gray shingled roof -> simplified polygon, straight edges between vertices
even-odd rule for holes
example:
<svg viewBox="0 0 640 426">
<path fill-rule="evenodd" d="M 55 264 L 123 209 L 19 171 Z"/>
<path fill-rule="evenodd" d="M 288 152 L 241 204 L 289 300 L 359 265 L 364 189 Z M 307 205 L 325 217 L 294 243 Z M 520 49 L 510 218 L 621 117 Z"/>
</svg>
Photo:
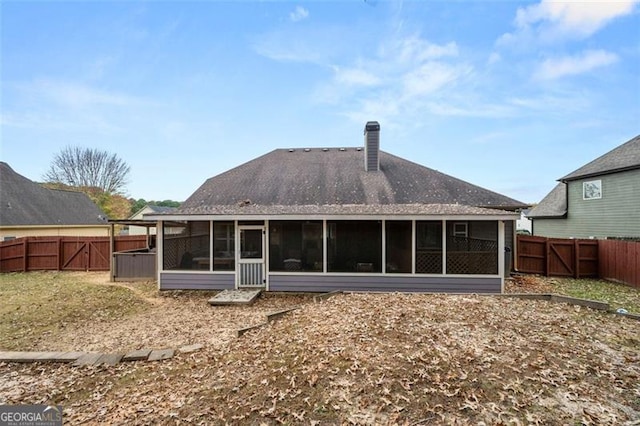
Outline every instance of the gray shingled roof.
<svg viewBox="0 0 640 426">
<path fill-rule="evenodd" d="M 557 184 L 551 192 L 535 207 L 527 214 L 527 218 L 542 218 L 563 217 L 567 212 L 567 195 L 566 184 L 561 182 Z"/>
<path fill-rule="evenodd" d="M 147 204 L 128 218 L 133 219 L 146 209 L 152 210 L 150 212 L 144 214 L 167 214 L 175 212 L 177 209 L 176 207 L 162 206 L 151 204 Z"/>
<path fill-rule="evenodd" d="M 430 215 L 453 216 L 471 215 L 475 216 L 482 215 L 488 216 L 503 215 L 518 215 L 515 213 L 502 210 L 451 204 L 419 204 L 353 205 L 349 204 L 333 205 L 296 205 L 292 206 L 244 204 L 240 203 L 235 205 L 202 206 L 184 209 L 179 213 L 186 214 L 198 214 L 232 216 L 300 215 L 371 215 L 375 216 L 388 215 Z"/>
<path fill-rule="evenodd" d="M 281 206 L 274 210 L 282 212 L 296 210 L 293 206 L 361 206 L 393 206 L 384 209 L 402 211 L 401 205 L 456 205 L 508 209 L 525 208 L 523 203 L 382 151 L 380 153 L 380 172 L 367 172 L 364 168 L 364 150 L 360 148 L 278 149 L 209 179 L 190 197 L 182 204 L 177 213 L 189 214 L 214 212 L 228 209 L 220 206 L 238 206 L 245 203 L 261 206 Z"/>
<path fill-rule="evenodd" d="M 640 168 L 640 134 L 630 140 L 605 154 L 560 179 L 560 181 L 568 181 L 593 176 L 612 173 L 614 172 L 633 169 Z"/>
<path fill-rule="evenodd" d="M 165 206 L 161 206 L 149 204 L 145 207 L 147 207 L 152 210 L 152 213 L 161 213 L 159 214 L 171 213 L 177 210 L 177 207 Z"/>
<path fill-rule="evenodd" d="M 6 162 L 0 162 L 0 226 L 45 225 L 106 225 L 106 215 L 83 193 L 71 191 L 47 189 L 17 173 Z"/>
</svg>

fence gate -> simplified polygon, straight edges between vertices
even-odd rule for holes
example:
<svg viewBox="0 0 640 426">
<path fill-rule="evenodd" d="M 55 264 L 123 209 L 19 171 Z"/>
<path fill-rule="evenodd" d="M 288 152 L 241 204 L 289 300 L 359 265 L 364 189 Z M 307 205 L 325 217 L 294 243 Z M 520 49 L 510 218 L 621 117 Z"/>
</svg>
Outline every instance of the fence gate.
<svg viewBox="0 0 640 426">
<path fill-rule="evenodd" d="M 578 278 L 585 277 L 598 277 L 598 250 L 599 244 L 597 240 L 561 239 L 519 235 L 517 239 L 518 249 L 518 270 L 521 272 L 539 274 L 549 276 L 572 277 Z"/>
<path fill-rule="evenodd" d="M 548 240 L 547 249 L 547 275 L 554 276 L 566 276 L 571 277 L 575 276 L 575 255 L 576 257 L 575 249 L 576 247 L 573 241 L 561 240 L 557 240 Z"/>
<path fill-rule="evenodd" d="M 82 237 L 56 236 L 54 237 L 25 237 L 10 241 L 0 242 L 0 272 L 22 272 L 39 270 L 100 271 L 110 271 L 110 237 Z M 147 247 L 146 236 L 117 236 L 115 240 L 114 251 L 135 249 Z"/>
</svg>

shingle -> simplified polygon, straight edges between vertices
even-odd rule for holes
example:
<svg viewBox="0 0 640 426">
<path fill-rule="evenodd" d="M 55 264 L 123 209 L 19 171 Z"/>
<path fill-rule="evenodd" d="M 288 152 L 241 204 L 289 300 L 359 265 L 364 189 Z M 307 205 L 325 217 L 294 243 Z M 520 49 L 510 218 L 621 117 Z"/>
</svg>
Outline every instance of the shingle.
<svg viewBox="0 0 640 426">
<path fill-rule="evenodd" d="M 71 191 L 47 189 L 17 173 L 5 162 L 0 162 L 0 226 L 37 225 L 94 225 L 106 223 L 106 215 L 83 193 Z"/>
<path fill-rule="evenodd" d="M 262 206 L 290 206 L 371 205 L 375 206 L 424 204 L 433 205 L 457 205 L 510 209 L 527 207 L 524 203 L 384 152 L 380 151 L 380 172 L 367 172 L 364 168 L 364 152 L 361 148 L 331 149 L 314 148 L 309 150 L 299 149 L 278 149 L 209 179 L 190 197 L 183 203 L 177 212 L 184 213 L 209 209 L 219 206 L 234 206 L 245 201 Z"/>
<path fill-rule="evenodd" d="M 147 207 L 152 210 L 153 213 L 169 213 L 173 212 L 178 208 L 174 207 L 166 206 L 161 206 L 149 204 Z"/>
<path fill-rule="evenodd" d="M 640 168 L 640 134 L 630 140 L 560 179 L 562 181 L 568 181 L 591 176 L 595 176 L 629 169 Z"/>
<path fill-rule="evenodd" d="M 199 206 L 183 209 L 178 213 L 190 215 L 225 215 L 242 216 L 265 215 L 370 215 L 374 216 L 395 215 L 507 215 L 518 215 L 515 213 L 503 210 L 452 204 L 404 204 L 364 205 L 344 204 L 322 205 L 264 205 L 239 203 L 234 205 Z"/>
<path fill-rule="evenodd" d="M 532 218 L 540 218 L 563 217 L 567 212 L 567 200 L 566 183 L 559 183 L 542 201 L 527 214 L 527 217 Z"/>
</svg>

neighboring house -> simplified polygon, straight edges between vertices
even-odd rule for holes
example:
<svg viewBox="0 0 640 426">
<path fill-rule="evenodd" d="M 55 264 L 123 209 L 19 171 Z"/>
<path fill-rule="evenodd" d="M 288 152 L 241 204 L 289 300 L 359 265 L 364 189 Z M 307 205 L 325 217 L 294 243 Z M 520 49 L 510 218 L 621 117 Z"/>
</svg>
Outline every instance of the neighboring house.
<svg viewBox="0 0 640 426">
<path fill-rule="evenodd" d="M 132 221 L 145 220 L 144 215 L 151 214 L 162 214 L 171 213 L 177 210 L 175 207 L 169 207 L 153 205 L 147 204 L 128 219 Z M 147 229 L 150 235 L 156 235 L 156 228 L 154 227 L 150 228 L 143 226 L 128 225 L 128 235 L 147 235 Z"/>
<path fill-rule="evenodd" d="M 367 122 L 364 147 L 278 149 L 209 179 L 173 214 L 146 216 L 158 221 L 158 280 L 160 289 L 226 289 L 259 287 L 271 291 L 401 291 L 499 293 L 503 290 L 506 246 L 512 246 L 515 220 L 520 216 L 514 210 L 528 207 L 520 202 L 379 150 L 380 128 L 378 122 Z"/>
<path fill-rule="evenodd" d="M 556 187 L 527 215 L 533 222 L 533 235 L 563 238 L 575 238 L 640 237 L 640 135 L 607 153 L 560 179 Z"/>
<path fill-rule="evenodd" d="M 532 209 L 525 209 L 520 212 L 520 218 L 516 222 L 516 231 L 520 233 L 531 234 L 532 229 L 532 225 L 531 221 L 527 216 Z"/>
<path fill-rule="evenodd" d="M 24 177 L 17 173 L 5 162 L 0 162 L 0 241 L 29 236 L 109 236 L 109 230 L 106 215 L 84 193 L 65 190 L 49 189 Z"/>
</svg>

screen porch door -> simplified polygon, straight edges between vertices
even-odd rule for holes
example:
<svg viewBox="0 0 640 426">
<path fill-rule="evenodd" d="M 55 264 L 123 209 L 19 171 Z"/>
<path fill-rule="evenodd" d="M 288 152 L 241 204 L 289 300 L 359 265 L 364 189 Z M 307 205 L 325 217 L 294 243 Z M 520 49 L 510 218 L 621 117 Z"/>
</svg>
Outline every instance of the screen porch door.
<svg viewBox="0 0 640 426">
<path fill-rule="evenodd" d="M 238 261 L 239 267 L 239 273 L 237 277 L 237 287 L 264 287 L 266 282 L 265 277 L 265 234 L 264 227 L 260 226 L 239 226 L 239 257 Z"/>
</svg>

